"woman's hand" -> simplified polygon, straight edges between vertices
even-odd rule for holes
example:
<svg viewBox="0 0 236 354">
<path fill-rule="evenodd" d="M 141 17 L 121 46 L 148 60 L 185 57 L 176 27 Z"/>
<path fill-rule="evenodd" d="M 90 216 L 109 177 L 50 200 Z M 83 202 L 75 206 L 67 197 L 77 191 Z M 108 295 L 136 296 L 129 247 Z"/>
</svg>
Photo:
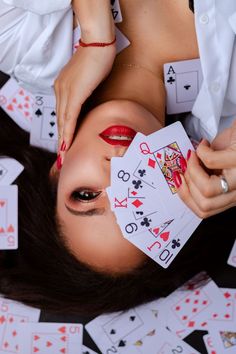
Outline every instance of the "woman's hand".
<svg viewBox="0 0 236 354">
<path fill-rule="evenodd" d="M 104 47 L 79 47 L 68 63 L 62 70 L 56 80 L 54 85 L 57 105 L 56 109 L 57 113 L 59 138 L 58 146 L 61 151 L 67 150 L 71 144 L 76 124 L 82 105 L 93 91 L 110 72 L 116 53 L 116 48 L 115 44 Z M 97 42 L 109 43 L 113 41 L 115 37 L 115 28 L 110 6 L 110 0 L 73 0 L 72 5 L 75 16 L 80 25 L 82 41 L 86 43 Z"/>
<path fill-rule="evenodd" d="M 108 74 L 110 72 L 116 53 L 115 44 L 107 47 L 79 47 L 67 65 L 63 68 L 55 82 L 55 90 L 57 106 L 56 108 L 57 114 L 59 138 L 59 149 L 61 148 L 63 141 L 64 143 L 62 149 L 63 151 L 68 149 L 72 141 L 73 136 L 76 124 L 82 105 L 95 89 Z"/>
<path fill-rule="evenodd" d="M 236 206 L 236 123 L 235 121 L 231 128 L 226 130 L 218 136 L 216 138 L 211 145 L 205 140 L 202 141 L 195 152 L 189 152 L 187 162 L 187 168 L 184 174 L 175 176 L 176 185 L 178 189 L 179 196 L 199 217 L 204 218 L 214 215 L 230 208 Z M 229 190 L 227 193 L 223 193 L 221 182 L 220 175 L 224 176 L 229 186 Z"/>
</svg>

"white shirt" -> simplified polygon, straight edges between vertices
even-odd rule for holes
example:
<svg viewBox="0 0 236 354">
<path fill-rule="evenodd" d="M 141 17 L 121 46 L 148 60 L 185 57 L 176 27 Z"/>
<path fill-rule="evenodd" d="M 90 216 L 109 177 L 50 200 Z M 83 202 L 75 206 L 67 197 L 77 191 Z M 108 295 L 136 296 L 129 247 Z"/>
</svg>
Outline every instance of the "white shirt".
<svg viewBox="0 0 236 354">
<path fill-rule="evenodd" d="M 236 119 L 236 22 L 236 0 L 194 0 L 195 19 L 195 23 L 204 81 L 192 110 L 192 114 L 185 120 L 185 128 L 192 137 L 199 140 L 203 137 L 211 141 L 215 137 L 218 132 L 231 125 L 233 120 Z"/>
<path fill-rule="evenodd" d="M 71 4 L 71 0 L 0 0 L 0 70 L 16 78 L 20 85 L 32 92 L 49 94 L 53 93 L 53 87 L 54 81 L 62 68 L 69 60 L 72 55 L 73 15 Z"/>
<path fill-rule="evenodd" d="M 14 76 L 21 84 L 32 92 L 48 93 L 53 91 L 53 83 L 62 67 L 67 63 L 72 54 L 72 11 L 69 0 L 0 0 L 0 70 Z M 204 80 L 200 91 L 193 108 L 192 113 L 185 121 L 186 130 L 193 138 L 198 139 L 204 137 L 211 140 L 216 136 L 217 132 L 230 125 L 236 116 L 236 0 L 195 0 L 194 4 L 195 14 L 195 23 L 201 62 Z"/>
</svg>

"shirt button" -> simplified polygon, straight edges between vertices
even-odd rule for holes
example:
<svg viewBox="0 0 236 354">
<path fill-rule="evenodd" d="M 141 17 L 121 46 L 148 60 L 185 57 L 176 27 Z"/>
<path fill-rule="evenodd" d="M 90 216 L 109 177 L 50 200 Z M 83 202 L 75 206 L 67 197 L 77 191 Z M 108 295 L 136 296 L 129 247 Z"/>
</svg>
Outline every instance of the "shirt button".
<svg viewBox="0 0 236 354">
<path fill-rule="evenodd" d="M 216 82 L 213 82 L 211 85 L 211 90 L 214 94 L 215 93 L 219 92 L 221 86 L 220 83 Z"/>
<path fill-rule="evenodd" d="M 208 24 L 209 22 L 209 16 L 206 14 L 202 14 L 200 17 L 200 23 L 204 25 Z"/>
</svg>

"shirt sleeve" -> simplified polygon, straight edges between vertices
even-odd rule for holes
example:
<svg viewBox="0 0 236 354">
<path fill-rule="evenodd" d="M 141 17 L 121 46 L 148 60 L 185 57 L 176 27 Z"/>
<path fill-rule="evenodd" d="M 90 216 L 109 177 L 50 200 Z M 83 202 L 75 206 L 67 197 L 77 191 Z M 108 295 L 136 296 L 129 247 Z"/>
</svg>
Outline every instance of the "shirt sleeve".
<svg viewBox="0 0 236 354">
<path fill-rule="evenodd" d="M 18 8 L 35 13 L 41 15 L 49 14 L 58 11 L 64 10 L 70 7 L 71 5 L 71 0 L 3 0 L 4 3 L 10 5 L 10 6 Z"/>
<path fill-rule="evenodd" d="M 37 7 L 37 3 L 41 4 L 45 11 L 52 10 L 52 5 L 46 7 L 46 0 L 29 1 L 11 0 L 0 0 L 0 70 L 12 76 L 23 86 L 32 92 L 36 92 L 49 93 L 53 91 L 53 87 L 54 81 L 61 69 L 68 61 L 72 55 L 73 13 L 69 1 L 51 1 L 47 0 L 48 3 L 53 3 L 55 7 L 58 11 L 42 15 L 25 9 L 20 7 L 14 7 L 18 3 L 26 4 L 31 3 Z M 55 3 L 69 5 L 69 7 L 59 11 L 59 4 L 56 8 Z"/>
</svg>

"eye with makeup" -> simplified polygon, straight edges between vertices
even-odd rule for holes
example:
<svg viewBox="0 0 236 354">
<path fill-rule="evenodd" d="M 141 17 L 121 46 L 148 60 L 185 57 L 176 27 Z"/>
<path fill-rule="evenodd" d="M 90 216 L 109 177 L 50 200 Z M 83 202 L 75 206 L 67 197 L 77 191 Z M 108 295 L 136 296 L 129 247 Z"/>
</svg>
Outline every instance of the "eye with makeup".
<svg viewBox="0 0 236 354">
<path fill-rule="evenodd" d="M 93 201 L 98 198 L 102 191 L 96 191 L 86 188 L 80 188 L 82 189 L 78 189 L 72 192 L 70 196 L 70 200 L 73 202 L 77 202 L 88 203 Z"/>
</svg>

